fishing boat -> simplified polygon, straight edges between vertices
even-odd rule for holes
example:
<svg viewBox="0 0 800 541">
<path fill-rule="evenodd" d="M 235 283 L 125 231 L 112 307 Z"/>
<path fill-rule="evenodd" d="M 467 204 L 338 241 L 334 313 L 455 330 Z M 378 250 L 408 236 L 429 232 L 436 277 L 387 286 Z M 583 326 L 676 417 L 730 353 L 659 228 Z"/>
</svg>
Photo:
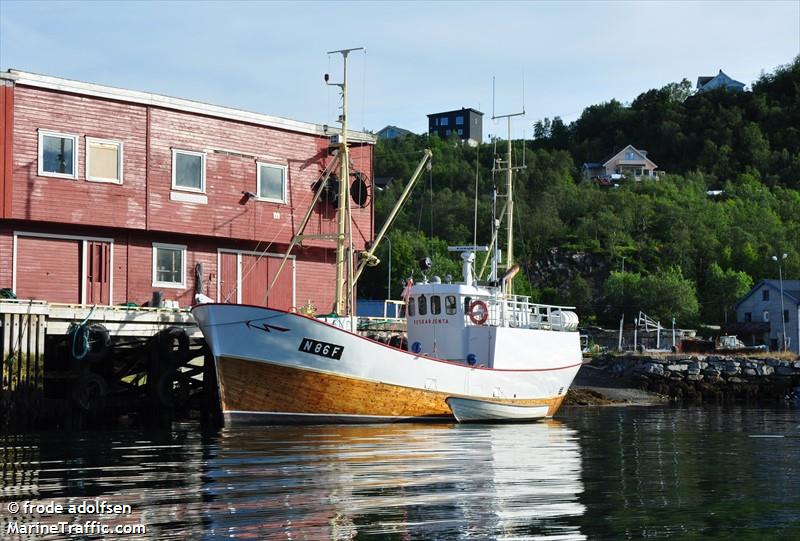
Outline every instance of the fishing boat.
<svg viewBox="0 0 800 541">
<path fill-rule="evenodd" d="M 513 264 L 512 209 L 511 116 L 507 115 L 509 126 L 509 147 L 504 169 L 507 175 L 506 202 L 502 215 L 508 233 L 504 275 L 500 277 L 499 218 L 494 221 L 491 247 L 471 246 L 451 247 L 462 259 L 462 276 L 459 281 L 429 275 L 430 265 L 423 265 L 423 278 L 417 283 L 408 282 L 404 293 L 408 351 L 358 335 L 356 319 L 352 314 L 355 285 L 365 266 L 375 261 L 374 252 L 431 154 L 427 150 L 400 198 L 367 252 L 355 254 L 348 218 L 348 182 L 339 182 L 338 212 L 337 251 L 336 303 L 333 316 L 321 318 L 302 313 L 257 306 L 230 304 L 200 304 L 191 310 L 215 359 L 221 406 L 226 423 L 360 423 L 454 419 L 448 399 L 470 399 L 507 407 L 506 411 L 535 411 L 548 418 L 556 413 L 582 362 L 577 314 L 569 307 L 536 304 L 527 297 L 513 294 L 512 280 L 519 268 Z M 346 70 L 347 50 L 335 51 L 344 55 L 343 110 L 338 153 L 341 178 L 349 178 L 346 117 Z M 475 261 L 478 252 L 487 252 L 486 262 L 491 260 L 491 272 L 485 281 L 476 278 Z M 302 232 L 310 214 L 309 209 L 283 260 L 303 238 Z M 329 177 L 325 175 L 310 205 L 316 204 Z"/>
</svg>

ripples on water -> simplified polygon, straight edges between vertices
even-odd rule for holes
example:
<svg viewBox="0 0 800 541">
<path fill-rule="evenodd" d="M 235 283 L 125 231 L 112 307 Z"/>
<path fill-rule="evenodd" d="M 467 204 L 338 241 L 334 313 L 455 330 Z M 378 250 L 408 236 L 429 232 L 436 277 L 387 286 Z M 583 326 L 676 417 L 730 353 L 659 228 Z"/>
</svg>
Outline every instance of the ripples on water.
<svg viewBox="0 0 800 541">
<path fill-rule="evenodd" d="M 800 539 L 800 413 L 793 411 L 742 409 L 716 410 L 625 407 L 563 410 L 557 421 L 521 425 L 396 425 L 233 428 L 202 435 L 197 425 L 177 425 L 170 431 L 125 431 L 39 434 L 4 438 L 2 454 L 2 534 L 9 519 L 6 502 L 29 500 L 67 504 L 93 498 L 133 505 L 133 514 L 124 518 L 103 517 L 105 524 L 138 523 L 147 525 L 146 539 L 230 538 L 255 539 L 643 539 Z M 28 516 L 28 520 L 56 521 Z"/>
</svg>

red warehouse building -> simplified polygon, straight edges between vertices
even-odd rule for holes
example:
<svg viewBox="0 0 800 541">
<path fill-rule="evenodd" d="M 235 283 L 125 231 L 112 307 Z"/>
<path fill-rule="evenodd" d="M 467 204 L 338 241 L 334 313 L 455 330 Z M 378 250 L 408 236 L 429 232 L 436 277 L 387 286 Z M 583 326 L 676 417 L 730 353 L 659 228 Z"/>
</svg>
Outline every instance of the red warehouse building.
<svg viewBox="0 0 800 541">
<path fill-rule="evenodd" d="M 86 304 L 147 303 L 156 291 L 185 307 L 193 303 L 196 291 L 220 302 L 238 302 L 287 308 L 311 301 L 321 313 L 331 310 L 335 294 L 335 241 L 310 239 L 295 251 L 267 302 L 265 292 L 312 199 L 313 188 L 331 161 L 329 136 L 336 132 L 324 126 L 168 97 L 10 70 L 0 77 L 0 288 L 12 288 L 19 298 Z M 360 173 L 352 179 L 372 193 L 373 135 L 351 132 L 351 170 Z M 352 204 L 354 243 L 361 250 L 374 235 L 371 198 Z M 318 204 L 304 234 L 336 233 L 336 209 L 329 203 Z"/>
</svg>

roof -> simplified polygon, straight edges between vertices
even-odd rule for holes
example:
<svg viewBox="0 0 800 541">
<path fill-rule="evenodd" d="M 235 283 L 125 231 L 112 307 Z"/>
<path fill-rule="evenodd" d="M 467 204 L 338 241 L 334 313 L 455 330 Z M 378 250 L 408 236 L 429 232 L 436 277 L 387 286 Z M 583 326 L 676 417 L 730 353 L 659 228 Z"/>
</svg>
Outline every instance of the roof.
<svg viewBox="0 0 800 541">
<path fill-rule="evenodd" d="M 461 107 L 463 108 L 450 111 L 440 112 L 429 114 L 427 115 L 428 117 L 444 115 L 454 113 L 465 111 L 470 111 L 482 116 L 485 114 L 473 108 L 465 108 Z"/>
<path fill-rule="evenodd" d="M 648 162 L 654 169 L 658 167 L 653 161 L 647 158 L 646 151 L 639 150 L 629 144 L 624 148 L 620 151 L 615 154 L 603 164 L 603 167 L 607 167 L 614 159 L 621 155 L 629 149 L 634 151 L 641 157 L 643 162 L 644 161 Z"/>
<path fill-rule="evenodd" d="M 246 122 L 290 131 L 322 136 L 328 136 L 339 133 L 339 129 L 320 124 L 299 121 L 200 102 L 151 93 L 101 85 L 10 69 L 6 72 L 0 72 L 0 80 L 13 81 L 14 84 L 120 101 L 160 107 L 232 120 Z M 352 141 L 374 144 L 377 137 L 368 133 L 348 130 L 348 139 Z"/>
<path fill-rule="evenodd" d="M 716 77 L 714 76 L 699 76 L 697 82 L 697 86 L 698 88 L 704 85 Z"/>
<path fill-rule="evenodd" d="M 409 130 L 405 129 L 392 125 L 388 125 L 383 128 L 377 132 L 377 136 L 381 137 L 381 134 L 387 131 L 392 130 L 396 132 L 401 135 L 409 135 L 413 133 Z"/>
<path fill-rule="evenodd" d="M 782 286 L 784 297 L 798 305 L 800 305 L 800 280 L 784 280 L 782 282 Z M 746 300 L 750 297 L 764 285 L 767 286 L 780 294 L 781 288 L 781 281 L 776 279 L 763 279 L 756 284 L 751 290 L 736 303 L 736 309 Z"/>
<path fill-rule="evenodd" d="M 729 87 L 734 86 L 740 86 L 743 88 L 746 84 L 733 79 L 725 73 L 720 69 L 718 74 L 714 76 L 702 76 L 698 77 L 697 89 L 702 91 L 704 87 L 713 81 L 719 78 L 721 81 L 725 82 L 719 86 Z"/>
</svg>

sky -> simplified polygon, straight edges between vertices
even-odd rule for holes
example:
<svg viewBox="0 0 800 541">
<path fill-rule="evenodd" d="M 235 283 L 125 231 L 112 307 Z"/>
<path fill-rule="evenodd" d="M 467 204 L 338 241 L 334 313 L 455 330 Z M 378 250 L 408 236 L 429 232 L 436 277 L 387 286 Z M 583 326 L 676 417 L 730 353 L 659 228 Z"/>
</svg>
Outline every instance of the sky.
<svg viewBox="0 0 800 541">
<path fill-rule="evenodd" d="M 396 2 L 66 2 L 0 0 L 0 70 L 14 69 L 183 98 L 304 121 L 336 125 L 339 97 L 336 88 L 324 85 L 323 73 L 331 73 L 331 82 L 342 81 L 342 58 L 326 51 L 363 46 L 367 52 L 352 52 L 348 61 L 350 128 L 376 131 L 390 124 L 421 133 L 427 129 L 427 114 L 470 106 L 484 112 L 484 136 L 506 133 L 505 122 L 493 122 L 490 116 L 527 111 L 524 120 L 515 122 L 514 137 L 530 137 L 534 121 L 548 116 L 574 121 L 587 106 L 614 99 L 629 103 L 641 92 L 686 78 L 695 84 L 698 76 L 716 74 L 721 68 L 733 78 L 749 85 L 763 72 L 789 62 L 800 53 L 800 0 L 777 1 L 687 2 L 674 1 L 594 2 Z"/>
</svg>

